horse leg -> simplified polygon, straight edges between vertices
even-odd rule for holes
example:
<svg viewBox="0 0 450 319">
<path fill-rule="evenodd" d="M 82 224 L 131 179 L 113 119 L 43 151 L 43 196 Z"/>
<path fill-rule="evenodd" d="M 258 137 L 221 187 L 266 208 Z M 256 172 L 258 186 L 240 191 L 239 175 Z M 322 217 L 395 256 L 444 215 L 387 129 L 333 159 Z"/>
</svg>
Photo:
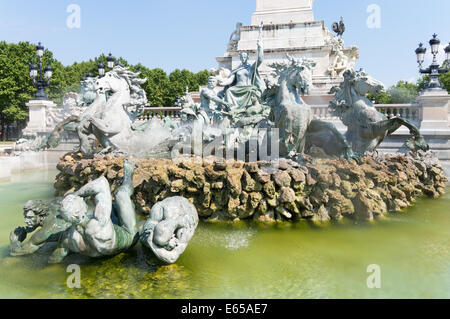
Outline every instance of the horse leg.
<svg viewBox="0 0 450 319">
<path fill-rule="evenodd" d="M 89 136 L 91 133 L 90 128 L 91 130 L 91 125 L 85 122 L 81 122 L 77 127 L 76 129 L 77 133 L 80 143 L 80 150 L 84 155 L 89 154 L 92 150 L 92 146 L 90 141 Z"/>
<path fill-rule="evenodd" d="M 396 117 L 391 119 L 379 122 L 376 123 L 376 127 L 379 133 L 381 133 L 380 130 L 386 135 L 384 137 L 393 133 L 397 130 L 402 126 L 407 127 L 410 131 L 410 133 L 413 137 L 413 141 L 415 146 L 413 146 L 408 143 L 407 144 L 410 149 L 414 149 L 417 147 L 422 150 L 427 151 L 430 149 L 424 138 L 417 127 L 409 121 L 400 117 Z"/>
<path fill-rule="evenodd" d="M 327 132 L 337 141 L 337 145 L 332 145 L 337 147 L 337 152 L 340 156 L 345 158 L 349 160 L 354 159 L 359 161 L 359 156 L 353 152 L 352 148 L 347 140 L 343 134 L 336 128 L 334 124 L 315 119 L 311 121 L 308 127 L 307 134 L 317 134 Z M 327 152 L 326 148 L 323 150 Z"/>
<path fill-rule="evenodd" d="M 414 149 L 418 148 L 424 151 L 428 151 L 429 150 L 429 146 L 425 139 L 422 135 L 417 127 L 409 121 L 405 119 L 401 118 L 396 118 L 396 119 L 400 124 L 405 126 L 409 129 L 411 134 L 413 135 L 413 139 L 414 145 L 411 145 L 408 141 L 407 146 L 412 150 L 416 150 Z"/>
</svg>

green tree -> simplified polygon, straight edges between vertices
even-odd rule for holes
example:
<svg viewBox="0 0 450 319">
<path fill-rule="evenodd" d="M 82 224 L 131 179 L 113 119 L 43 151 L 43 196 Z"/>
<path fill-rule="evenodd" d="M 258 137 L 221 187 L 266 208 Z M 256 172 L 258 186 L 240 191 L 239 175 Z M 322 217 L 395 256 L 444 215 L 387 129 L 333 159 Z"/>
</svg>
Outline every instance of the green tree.
<svg viewBox="0 0 450 319">
<path fill-rule="evenodd" d="M 17 44 L 9 44 L 4 41 L 0 42 L 0 124 L 2 132 L 2 139 L 5 140 L 8 126 L 12 123 L 17 122 L 23 122 L 27 119 L 28 111 L 25 103 L 30 100 L 34 93 L 34 89 L 29 75 L 29 68 L 28 63 L 33 59 L 37 58 L 34 46 L 27 42 L 21 42 Z"/>
<path fill-rule="evenodd" d="M 207 80 L 210 75 L 209 71 L 205 70 L 197 73 L 196 74 L 185 69 L 181 70 L 177 69 L 169 74 L 170 85 L 168 91 L 168 98 L 170 101 L 170 105 L 174 105 L 173 104 L 176 98 L 184 95 L 187 88 L 190 92 L 194 92 L 199 90 L 201 86 L 207 85 Z"/>
<path fill-rule="evenodd" d="M 29 76 L 29 63 L 40 64 L 36 52 L 35 45 L 28 42 L 12 43 L 0 41 L 0 129 L 5 132 L 8 126 L 15 122 L 24 125 L 28 117 L 28 110 L 25 104 L 32 99 L 36 91 Z M 132 66 L 123 58 L 119 57 L 116 62 L 120 61 L 123 66 L 130 67 L 133 71 L 141 73 L 140 77 L 149 79 L 142 87 L 146 92 L 150 106 L 172 106 L 176 98 L 184 95 L 187 86 L 190 92 L 199 90 L 200 86 L 206 85 L 210 73 L 206 70 L 195 73 L 185 70 L 176 70 L 168 76 L 161 68 L 150 69 L 140 64 Z M 89 72 L 94 76 L 98 76 L 98 65 L 100 61 L 107 66 L 105 53 L 88 61 L 76 62 L 66 67 L 54 57 L 51 51 L 45 50 L 43 58 L 43 67 L 50 64 L 53 69 L 53 75 L 50 81 L 50 88 L 45 89 L 49 99 L 61 106 L 65 94 L 69 92 L 78 92 L 80 88 L 80 79 Z M 2 134 L 2 139 L 6 139 L 6 134 Z"/>
<path fill-rule="evenodd" d="M 392 100 L 390 96 L 389 96 L 387 92 L 382 92 L 378 94 L 368 94 L 368 96 L 367 98 L 375 104 L 392 104 Z"/>
<path fill-rule="evenodd" d="M 173 104 L 174 100 L 178 97 L 183 96 L 185 93 L 186 89 L 190 91 L 196 91 L 199 87 L 195 78 L 195 74 L 185 69 L 181 70 L 177 69 L 171 73 L 170 72 L 169 78 L 170 84 L 168 92 L 168 96 Z"/>
<path fill-rule="evenodd" d="M 172 104 L 172 102 L 169 98 L 169 93 L 170 81 L 167 75 L 164 70 L 158 68 L 154 69 L 149 69 L 141 64 L 139 64 L 130 68 L 135 72 L 140 72 L 140 78 L 147 78 L 147 82 L 140 86 L 146 91 L 146 92 L 149 105 L 153 107 L 167 106 Z"/>
<path fill-rule="evenodd" d="M 412 84 L 406 81 L 399 81 L 396 85 L 392 86 L 386 91 L 376 95 L 372 94 L 368 94 L 368 99 L 375 102 L 375 104 L 406 104 L 413 103 L 416 98 L 419 94 L 419 85 Z"/>
<path fill-rule="evenodd" d="M 196 79 L 199 86 L 203 86 L 207 84 L 208 83 L 208 79 L 211 75 L 210 71 L 206 70 L 204 70 L 199 72 L 195 75 L 196 77 Z"/>
<path fill-rule="evenodd" d="M 406 81 L 399 81 L 396 85 L 389 88 L 387 93 L 390 97 L 393 104 L 406 104 L 413 103 L 419 94 L 419 90 L 417 85 L 410 83 Z"/>
<path fill-rule="evenodd" d="M 443 74 L 440 76 L 440 80 L 446 90 L 450 93 L 450 72 Z"/>
</svg>

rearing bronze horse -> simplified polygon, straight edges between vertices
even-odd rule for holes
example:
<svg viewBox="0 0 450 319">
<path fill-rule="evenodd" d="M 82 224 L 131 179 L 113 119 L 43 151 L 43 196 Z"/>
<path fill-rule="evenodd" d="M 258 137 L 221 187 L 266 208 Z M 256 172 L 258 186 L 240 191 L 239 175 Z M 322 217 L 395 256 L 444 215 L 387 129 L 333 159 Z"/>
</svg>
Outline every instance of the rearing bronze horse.
<svg viewBox="0 0 450 319">
<path fill-rule="evenodd" d="M 334 100 L 330 102 L 330 107 L 335 115 L 339 117 L 348 128 L 346 135 L 347 140 L 351 143 L 353 151 L 362 155 L 366 152 L 374 151 L 383 141 L 387 136 L 393 133 L 402 126 L 406 126 L 410 131 L 412 138 L 406 143 L 409 148 L 413 150 L 420 149 L 428 152 L 429 147 L 424 138 L 420 133 L 417 127 L 407 120 L 400 117 L 389 119 L 383 114 L 376 110 L 372 102 L 365 96 L 369 93 L 376 94 L 384 90 L 384 85 L 370 76 L 362 69 L 359 71 L 347 70 L 344 74 L 344 81 L 337 90 Z"/>
</svg>

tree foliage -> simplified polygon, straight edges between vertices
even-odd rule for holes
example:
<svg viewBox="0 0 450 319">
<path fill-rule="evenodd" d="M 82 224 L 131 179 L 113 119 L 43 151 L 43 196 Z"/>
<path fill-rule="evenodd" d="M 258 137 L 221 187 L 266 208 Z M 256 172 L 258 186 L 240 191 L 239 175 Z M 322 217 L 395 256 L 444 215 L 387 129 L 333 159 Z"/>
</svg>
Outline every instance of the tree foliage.
<svg viewBox="0 0 450 319">
<path fill-rule="evenodd" d="M 417 84 L 410 83 L 406 81 L 400 81 L 395 85 L 389 88 L 387 92 L 383 92 L 377 95 L 369 94 L 368 98 L 376 104 L 406 104 L 413 103 L 416 98 L 426 87 L 430 80 L 430 75 L 425 75 L 418 79 Z M 443 85 L 443 89 L 447 90 L 450 94 L 450 72 L 440 75 L 439 80 Z M 446 61 L 442 67 L 449 67 Z"/>
<path fill-rule="evenodd" d="M 35 45 L 28 42 L 12 43 L 0 41 L 0 123 L 2 131 L 9 124 L 16 122 L 26 122 L 28 115 L 28 110 L 25 104 L 32 99 L 36 91 L 29 76 L 29 62 L 39 65 L 39 60 L 36 53 Z M 147 94 L 150 106 L 173 106 L 176 98 L 182 96 L 187 88 L 191 91 L 196 91 L 201 86 L 206 85 L 210 73 L 206 70 L 196 73 L 185 70 L 176 70 L 169 74 L 160 68 L 150 69 L 141 64 L 131 65 L 121 56 L 118 60 L 123 66 L 130 67 L 133 71 L 141 73 L 140 77 L 149 79 L 146 83 L 142 85 Z M 98 64 L 101 60 L 107 66 L 106 55 L 103 54 L 88 61 L 76 62 L 66 67 L 54 57 L 51 51 L 45 50 L 43 58 L 43 69 L 49 63 L 53 69 L 53 75 L 50 81 L 50 88 L 45 90 L 50 100 L 60 105 L 66 92 L 78 92 L 80 88 L 80 79 L 89 72 L 98 77 Z"/>
<path fill-rule="evenodd" d="M 419 94 L 419 86 L 415 84 L 405 81 L 399 81 L 396 85 L 392 86 L 385 92 L 383 92 L 377 95 L 369 94 L 368 98 L 376 104 L 408 104 L 413 103 Z"/>
<path fill-rule="evenodd" d="M 443 84 L 443 88 L 449 92 L 450 94 L 450 72 L 443 74 L 440 75 L 439 79 L 442 84 Z M 427 84 L 430 80 L 430 76 L 428 75 L 426 75 L 424 76 L 418 80 L 418 87 L 420 91 L 424 90 L 425 89 Z"/>
<path fill-rule="evenodd" d="M 25 104 L 32 97 L 34 90 L 29 77 L 29 69 L 28 62 L 35 57 L 35 48 L 31 44 L 24 42 L 17 44 L 9 44 L 3 41 L 0 44 L 0 120 L 2 128 L 7 124 L 17 121 L 24 121 L 27 117 L 27 110 Z"/>
<path fill-rule="evenodd" d="M 419 94 L 419 91 L 417 85 L 410 83 L 406 81 L 399 81 L 396 85 L 389 88 L 387 93 L 390 97 L 393 104 L 406 104 L 413 103 Z"/>
</svg>

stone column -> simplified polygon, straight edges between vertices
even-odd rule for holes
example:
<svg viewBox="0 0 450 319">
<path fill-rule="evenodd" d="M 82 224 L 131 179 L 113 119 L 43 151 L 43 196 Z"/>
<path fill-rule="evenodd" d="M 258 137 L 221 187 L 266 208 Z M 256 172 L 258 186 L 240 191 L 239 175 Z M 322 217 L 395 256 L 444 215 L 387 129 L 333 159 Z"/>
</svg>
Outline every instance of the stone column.
<svg viewBox="0 0 450 319">
<path fill-rule="evenodd" d="M 39 100 L 30 100 L 26 105 L 29 109 L 29 121 L 27 126 L 23 132 L 25 136 L 27 132 L 28 133 L 32 133 L 45 132 L 46 130 L 46 124 L 47 114 L 46 109 L 49 107 L 56 107 L 55 103 L 51 101 Z"/>
<path fill-rule="evenodd" d="M 420 127 L 421 131 L 443 131 L 441 130 L 449 131 L 449 116 L 448 118 L 450 99 L 450 95 L 444 90 L 431 90 L 425 91 L 422 95 L 418 97 L 416 101 L 420 108 L 422 122 Z"/>
<path fill-rule="evenodd" d="M 299 23 L 315 21 L 312 7 L 314 0 L 256 0 L 256 10 L 252 17 L 252 25 L 256 26 L 263 22 L 267 25 L 272 24 Z"/>
</svg>

